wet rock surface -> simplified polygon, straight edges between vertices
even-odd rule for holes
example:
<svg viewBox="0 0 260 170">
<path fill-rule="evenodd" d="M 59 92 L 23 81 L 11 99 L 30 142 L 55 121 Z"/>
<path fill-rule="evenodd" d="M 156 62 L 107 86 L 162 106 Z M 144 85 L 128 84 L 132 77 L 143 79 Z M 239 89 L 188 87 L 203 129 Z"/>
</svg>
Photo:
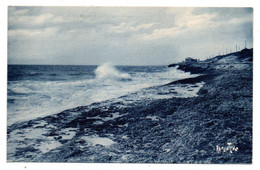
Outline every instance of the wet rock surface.
<svg viewBox="0 0 260 170">
<path fill-rule="evenodd" d="M 244 67 L 229 69 L 216 69 L 216 64 L 211 64 L 207 65 L 208 69 L 202 64 L 203 69 L 200 76 L 195 78 L 180 80 L 163 86 L 151 87 L 156 91 L 165 91 L 164 88 L 169 87 L 167 92 L 171 93 L 171 89 L 183 85 L 198 86 L 195 84 L 203 81 L 204 83 L 197 96 L 184 98 L 173 97 L 169 99 L 158 99 L 131 101 L 131 94 L 121 97 L 130 103 L 126 103 L 112 100 L 72 109 L 66 110 L 58 114 L 36 119 L 26 122 L 18 123 L 8 127 L 8 151 L 7 155 L 8 161 L 17 162 L 21 161 L 30 162 L 111 162 L 134 163 L 252 163 L 252 63 L 246 63 Z"/>
</svg>

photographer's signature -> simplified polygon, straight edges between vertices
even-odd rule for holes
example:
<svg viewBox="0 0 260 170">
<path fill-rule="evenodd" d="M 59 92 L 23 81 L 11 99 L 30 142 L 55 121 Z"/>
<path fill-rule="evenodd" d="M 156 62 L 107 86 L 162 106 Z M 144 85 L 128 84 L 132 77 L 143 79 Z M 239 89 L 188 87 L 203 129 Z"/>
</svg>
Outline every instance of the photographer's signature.
<svg viewBox="0 0 260 170">
<path fill-rule="evenodd" d="M 234 146 L 230 141 L 229 143 L 228 141 L 227 146 L 222 146 L 216 145 L 216 152 L 219 153 L 223 153 L 228 152 L 232 154 L 233 152 L 237 152 L 239 148 Z"/>
</svg>

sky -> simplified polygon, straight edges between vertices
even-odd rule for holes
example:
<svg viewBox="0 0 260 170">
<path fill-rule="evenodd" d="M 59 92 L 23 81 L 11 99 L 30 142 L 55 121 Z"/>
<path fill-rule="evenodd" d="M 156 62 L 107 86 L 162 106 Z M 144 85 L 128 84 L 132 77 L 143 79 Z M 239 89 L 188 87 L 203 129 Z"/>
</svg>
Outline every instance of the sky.
<svg viewBox="0 0 260 170">
<path fill-rule="evenodd" d="M 246 41 L 247 48 L 253 48 L 253 8 L 185 8 L 163 7 L 56 7 L 44 7 L 8 6 L 8 64 L 46 64 L 79 65 L 99 65 L 108 62 L 117 65 L 166 65 L 181 61 L 188 57 L 198 58 L 202 60 L 214 56 L 228 52 L 233 52 L 237 49 L 243 49 Z"/>
</svg>

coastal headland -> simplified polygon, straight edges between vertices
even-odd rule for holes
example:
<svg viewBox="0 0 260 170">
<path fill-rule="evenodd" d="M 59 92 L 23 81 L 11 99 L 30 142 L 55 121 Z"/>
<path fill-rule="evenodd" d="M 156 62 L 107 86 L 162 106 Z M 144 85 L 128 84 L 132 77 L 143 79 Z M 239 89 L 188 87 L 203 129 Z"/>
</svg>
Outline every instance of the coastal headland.
<svg viewBox="0 0 260 170">
<path fill-rule="evenodd" d="M 169 67 L 178 67 L 178 69 L 199 75 L 195 77 L 178 80 L 162 86 L 150 87 L 157 93 L 177 93 L 173 90 L 179 87 L 186 87 L 195 88 L 199 83 L 203 83 L 196 96 L 190 97 L 174 97 L 166 99 L 131 101 L 131 95 L 121 96 L 129 101 L 127 105 L 117 100 L 101 102 L 66 110 L 60 113 L 24 122 L 14 124 L 8 127 L 7 136 L 8 140 L 7 153 L 8 162 L 100 162 L 107 163 L 111 162 L 130 163 L 252 163 L 252 101 L 253 63 L 253 49 L 246 49 L 237 52 L 215 57 L 204 61 L 195 61 L 191 60 L 169 65 Z M 164 88 L 171 89 L 165 92 Z"/>
</svg>

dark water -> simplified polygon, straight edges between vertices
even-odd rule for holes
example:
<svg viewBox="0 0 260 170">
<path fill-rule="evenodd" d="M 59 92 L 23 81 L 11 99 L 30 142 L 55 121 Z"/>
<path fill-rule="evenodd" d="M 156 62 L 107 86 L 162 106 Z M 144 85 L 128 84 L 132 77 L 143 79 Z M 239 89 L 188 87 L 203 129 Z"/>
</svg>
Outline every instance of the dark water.
<svg viewBox="0 0 260 170">
<path fill-rule="evenodd" d="M 233 73 L 231 77 L 221 79 L 231 83 L 214 82 L 219 89 L 231 89 L 248 87 L 241 91 L 232 91 L 233 97 L 227 90 L 219 94 L 216 90 L 209 91 L 213 85 L 207 84 L 203 86 L 204 82 L 193 84 L 169 84 L 165 86 L 161 86 L 177 79 L 194 76 L 171 68 L 161 66 L 145 67 L 134 67 L 124 66 L 116 67 L 109 64 L 105 64 L 101 66 L 9 66 L 8 89 L 8 121 L 7 144 L 7 160 L 14 162 L 103 162 L 109 162 L 196 163 L 250 163 L 252 158 L 251 145 L 252 141 L 251 106 L 252 101 L 247 96 L 251 94 L 250 81 L 241 81 L 251 75 L 243 71 L 245 75 Z M 195 97 L 202 86 L 208 93 Z M 246 97 L 233 98 L 235 94 L 247 94 Z"/>
<path fill-rule="evenodd" d="M 177 79 L 190 76 L 190 73 L 185 73 L 174 68 L 168 68 L 165 66 L 114 66 L 111 64 L 107 63 L 100 66 L 72 66 L 50 65 L 8 65 L 8 123 L 9 125 L 13 123 L 25 120 L 30 120 L 36 118 L 57 113 L 66 109 L 72 108 L 106 100 L 119 97 L 126 94 L 135 92 L 141 89 L 153 86 L 162 85 L 168 83 Z"/>
</svg>

